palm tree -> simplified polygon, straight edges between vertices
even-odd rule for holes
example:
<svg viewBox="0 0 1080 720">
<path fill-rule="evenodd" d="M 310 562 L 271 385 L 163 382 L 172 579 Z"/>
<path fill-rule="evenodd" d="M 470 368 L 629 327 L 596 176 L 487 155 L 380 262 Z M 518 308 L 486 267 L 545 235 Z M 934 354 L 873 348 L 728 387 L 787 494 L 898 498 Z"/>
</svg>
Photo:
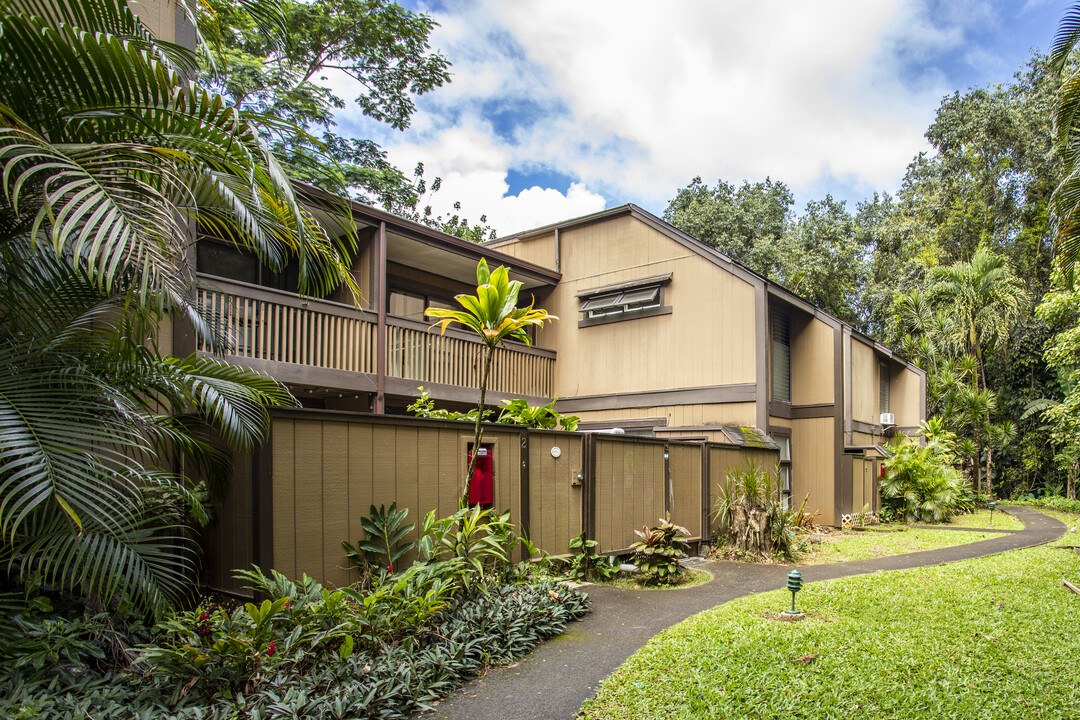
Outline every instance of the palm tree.
<svg viewBox="0 0 1080 720">
<path fill-rule="evenodd" d="M 215 456 L 198 429 L 210 425 L 235 447 L 249 447 L 266 432 L 266 405 L 293 401 L 285 389 L 267 377 L 211 358 L 163 358 L 153 342 L 159 325 L 169 315 L 187 319 L 206 340 L 211 329 L 189 302 L 190 273 L 185 260 L 196 226 L 245 247 L 273 268 L 298 257 L 302 284 L 311 293 L 351 282 L 341 255 L 351 248 L 351 234 L 333 239 L 303 207 L 262 140 L 265 119 L 239 112 L 184 78 L 196 65 L 193 53 L 155 40 L 120 0 L 6 0 L 0 8 L 0 439 L 0 559 L 15 582 L 40 572 L 53 586 L 81 593 L 98 603 L 127 602 L 157 613 L 188 593 L 196 558 L 187 528 L 202 515 L 197 495 L 174 467 L 206 467 Z"/>
<path fill-rule="evenodd" d="M 1051 202 L 1055 224 L 1055 259 L 1066 285 L 1072 287 L 1074 267 L 1080 252 L 1080 65 L 1068 62 L 1080 39 L 1080 5 L 1073 5 L 1066 13 L 1059 26 L 1051 51 L 1051 69 L 1064 76 L 1054 114 L 1055 143 L 1064 161 L 1064 176 L 1054 192 Z"/>
<path fill-rule="evenodd" d="M 1007 345 L 1011 328 L 1019 318 L 1027 300 L 1027 294 L 1020 278 L 1016 275 L 1007 259 L 982 244 L 976 251 L 970 262 L 961 261 L 947 267 L 933 268 L 927 296 L 937 310 L 945 310 L 955 321 L 949 325 L 952 333 L 951 341 L 954 346 L 975 357 L 978 367 L 978 381 L 985 388 L 984 356 L 987 351 L 1001 349 Z"/>
<path fill-rule="evenodd" d="M 483 420 L 486 390 L 495 350 L 508 339 L 515 339 L 531 346 L 531 340 L 526 331 L 530 327 L 542 327 L 544 322 L 559 319 L 542 309 L 534 308 L 532 304 L 525 308 L 517 308 L 521 282 L 509 281 L 507 268 L 503 265 L 490 272 L 485 259 L 478 262 L 476 295 L 460 294 L 454 297 L 463 310 L 432 308 L 425 309 L 425 315 L 434 318 L 441 318 L 437 324 L 443 334 L 451 323 L 457 323 L 473 331 L 481 340 L 484 346 L 479 397 L 474 432 L 473 450 L 467 471 L 460 505 L 463 509 L 468 503 L 472 479 L 483 434 Z"/>
</svg>

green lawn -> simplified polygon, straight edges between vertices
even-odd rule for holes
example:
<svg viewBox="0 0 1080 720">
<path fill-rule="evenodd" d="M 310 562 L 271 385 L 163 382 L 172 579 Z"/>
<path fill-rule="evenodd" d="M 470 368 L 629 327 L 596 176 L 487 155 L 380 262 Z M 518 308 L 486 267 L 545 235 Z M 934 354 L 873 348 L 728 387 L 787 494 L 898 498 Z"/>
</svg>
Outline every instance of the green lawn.
<svg viewBox="0 0 1080 720">
<path fill-rule="evenodd" d="M 1076 670 L 1080 652 L 1080 635 L 1075 630 L 1080 611 L 1080 597 L 1061 586 L 1063 578 L 1080 585 L 1080 555 L 1045 546 L 954 564 L 810 584 L 798 596 L 798 606 L 809 614 L 802 622 L 777 622 L 777 613 L 790 603 L 790 595 L 783 590 L 736 601 L 700 614 L 656 637 L 612 675 L 583 709 L 583 718 L 946 718 L 1008 719 L 1073 717 L 1080 701 Z M 1067 535 L 1057 544 L 1076 544 L 1076 535 Z"/>
<path fill-rule="evenodd" d="M 984 533 L 960 531 L 944 531 L 915 526 L 891 525 L 873 526 L 867 530 L 835 532 L 823 536 L 824 542 L 811 545 L 810 552 L 799 555 L 796 565 L 813 565 L 875 558 L 909 553 L 924 550 L 938 549 L 996 537 L 998 533 Z"/>
<path fill-rule="evenodd" d="M 988 528 L 1007 530 L 1023 530 L 1022 522 L 1004 512 L 997 510 L 993 513 L 993 522 L 991 523 L 991 512 L 986 509 L 981 509 L 974 513 L 955 516 L 947 523 L 939 524 L 943 527 L 955 527 Z"/>
</svg>

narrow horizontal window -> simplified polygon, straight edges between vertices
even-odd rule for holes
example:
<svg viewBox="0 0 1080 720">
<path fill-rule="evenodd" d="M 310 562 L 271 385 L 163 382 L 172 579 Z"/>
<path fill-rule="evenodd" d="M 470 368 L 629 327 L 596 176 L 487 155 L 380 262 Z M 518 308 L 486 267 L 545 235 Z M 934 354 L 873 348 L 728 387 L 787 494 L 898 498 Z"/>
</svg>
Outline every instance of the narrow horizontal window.
<svg viewBox="0 0 1080 720">
<path fill-rule="evenodd" d="M 658 284 L 645 287 L 637 287 L 593 296 L 585 299 L 581 307 L 586 318 L 598 318 L 630 313 L 661 306 L 661 289 Z"/>
</svg>

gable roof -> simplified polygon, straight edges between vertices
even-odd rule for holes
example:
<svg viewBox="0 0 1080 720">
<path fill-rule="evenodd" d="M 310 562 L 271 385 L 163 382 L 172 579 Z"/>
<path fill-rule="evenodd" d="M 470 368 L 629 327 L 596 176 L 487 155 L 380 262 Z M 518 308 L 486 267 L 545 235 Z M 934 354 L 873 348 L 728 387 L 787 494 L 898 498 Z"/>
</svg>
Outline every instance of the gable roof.
<svg viewBox="0 0 1080 720">
<path fill-rule="evenodd" d="M 752 285 L 762 288 L 767 294 L 791 305 L 819 319 L 837 329 L 846 328 L 851 334 L 893 360 L 903 363 L 918 373 L 925 373 L 922 369 L 896 352 L 866 335 L 848 323 L 834 316 L 779 284 L 747 268 L 720 251 L 706 244 L 635 204 L 629 203 L 595 213 L 535 228 L 483 243 L 483 245 L 493 247 L 559 231 L 567 230 L 624 216 L 630 216 L 651 227 L 660 233 Z"/>
</svg>

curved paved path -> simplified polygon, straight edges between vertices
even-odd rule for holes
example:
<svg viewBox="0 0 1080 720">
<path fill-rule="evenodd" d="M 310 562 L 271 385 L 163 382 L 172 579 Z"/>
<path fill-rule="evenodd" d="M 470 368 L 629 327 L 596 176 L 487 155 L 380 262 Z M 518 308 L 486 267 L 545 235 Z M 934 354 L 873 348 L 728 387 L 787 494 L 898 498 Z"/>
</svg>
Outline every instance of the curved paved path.
<svg viewBox="0 0 1080 720">
<path fill-rule="evenodd" d="M 656 634 L 698 612 L 744 596 L 785 587 L 789 566 L 718 562 L 707 562 L 695 567 L 713 572 L 713 580 L 687 589 L 636 592 L 601 586 L 587 588 L 593 610 L 585 619 L 570 626 L 565 634 L 540 646 L 512 667 L 495 668 L 442 701 L 432 712 L 422 714 L 424 720 L 570 720 L 584 701 L 594 694 L 599 683 Z M 906 569 L 971 559 L 1047 543 L 1061 537 L 1066 527 L 1058 521 L 1024 507 L 1010 507 L 1007 511 L 1025 523 L 1025 530 L 1008 532 L 994 538 L 958 546 L 891 557 L 801 568 L 805 583 L 881 571 Z"/>
</svg>

